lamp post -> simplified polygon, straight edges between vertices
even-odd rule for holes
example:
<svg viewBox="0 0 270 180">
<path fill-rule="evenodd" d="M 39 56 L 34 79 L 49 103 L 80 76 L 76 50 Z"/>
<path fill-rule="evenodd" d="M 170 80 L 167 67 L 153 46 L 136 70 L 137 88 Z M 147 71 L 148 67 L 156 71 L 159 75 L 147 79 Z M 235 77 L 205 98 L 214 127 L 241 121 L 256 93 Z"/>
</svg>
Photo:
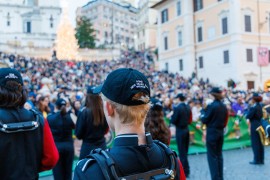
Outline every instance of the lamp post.
<svg viewBox="0 0 270 180">
<path fill-rule="evenodd" d="M 17 41 L 17 36 L 14 37 L 15 41 L 14 39 L 14 44 L 15 48 L 14 46 L 15 52 L 16 55 L 17 53 L 17 44 L 18 46 Z"/>
<path fill-rule="evenodd" d="M 198 60 L 195 56 L 195 78 L 198 79 Z"/>
</svg>

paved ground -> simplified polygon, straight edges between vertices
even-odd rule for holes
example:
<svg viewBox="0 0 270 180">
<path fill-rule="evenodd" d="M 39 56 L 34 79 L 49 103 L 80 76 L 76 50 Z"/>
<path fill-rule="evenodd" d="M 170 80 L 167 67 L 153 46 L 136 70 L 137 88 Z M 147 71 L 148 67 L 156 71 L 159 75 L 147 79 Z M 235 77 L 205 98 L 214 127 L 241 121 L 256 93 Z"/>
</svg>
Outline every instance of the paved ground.
<svg viewBox="0 0 270 180">
<path fill-rule="evenodd" d="M 270 179 L 270 146 L 265 149 L 265 164 L 258 166 L 250 165 L 248 162 L 252 160 L 253 156 L 251 148 L 233 150 L 223 151 L 224 165 L 224 179 L 227 180 L 265 180 Z M 200 154 L 198 155 L 190 155 L 189 158 L 190 167 L 191 172 L 189 180 L 209 180 L 211 179 L 209 170 L 208 165 L 206 154 Z"/>
<path fill-rule="evenodd" d="M 266 180 L 270 179 L 270 147 L 265 147 L 265 164 L 258 166 L 250 165 L 248 162 L 252 160 L 253 156 L 251 148 L 239 149 L 235 150 L 223 151 L 224 163 L 224 179 L 227 180 Z M 197 155 L 189 155 L 188 159 L 189 159 L 191 174 L 188 180 L 210 180 L 210 173 L 208 168 L 208 164 L 206 154 L 199 154 Z M 53 177 L 45 177 L 39 179 L 43 180 L 53 180 Z"/>
</svg>

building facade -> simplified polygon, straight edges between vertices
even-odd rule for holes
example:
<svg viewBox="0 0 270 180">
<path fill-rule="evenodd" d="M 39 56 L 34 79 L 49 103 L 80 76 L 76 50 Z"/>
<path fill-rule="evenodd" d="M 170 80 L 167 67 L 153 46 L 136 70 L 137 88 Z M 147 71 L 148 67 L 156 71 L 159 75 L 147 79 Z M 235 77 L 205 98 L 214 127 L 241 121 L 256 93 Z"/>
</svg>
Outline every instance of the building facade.
<svg viewBox="0 0 270 180">
<path fill-rule="evenodd" d="M 61 13 L 61 9 L 60 5 L 59 0 L 0 0 L 0 42 L 1 50 L 8 51 L 12 51 L 16 52 L 16 49 L 29 48 L 45 48 L 52 47 L 56 36 L 56 31 L 59 21 Z"/>
<path fill-rule="evenodd" d="M 137 21 L 137 9 L 130 4 L 125 2 L 104 0 L 93 0 L 88 3 L 84 6 L 77 10 L 77 16 L 85 16 L 90 20 L 93 25 L 93 27 L 96 31 L 96 47 L 125 48 L 131 48 L 135 47 L 135 43 L 134 38 L 136 33 Z"/>
<path fill-rule="evenodd" d="M 135 37 L 136 47 L 136 49 L 140 50 L 151 49 L 155 49 L 157 44 L 156 40 L 157 32 L 157 25 L 156 27 L 157 19 L 157 10 L 150 8 L 152 6 L 158 2 L 160 0 L 140 0 L 138 4 L 139 11 L 138 14 L 138 20 L 137 33 Z"/>
<path fill-rule="evenodd" d="M 263 89 L 264 85 L 270 78 L 270 61 L 269 57 L 270 43 L 270 1 L 266 0 L 167 0 L 163 0 L 151 7 L 158 10 L 158 31 L 157 35 L 159 51 L 160 69 L 167 70 L 173 72 L 178 72 L 185 77 L 190 77 L 194 71 L 198 78 L 209 79 L 213 84 L 227 86 L 227 81 L 231 79 L 237 83 L 237 88 L 242 89 Z"/>
</svg>

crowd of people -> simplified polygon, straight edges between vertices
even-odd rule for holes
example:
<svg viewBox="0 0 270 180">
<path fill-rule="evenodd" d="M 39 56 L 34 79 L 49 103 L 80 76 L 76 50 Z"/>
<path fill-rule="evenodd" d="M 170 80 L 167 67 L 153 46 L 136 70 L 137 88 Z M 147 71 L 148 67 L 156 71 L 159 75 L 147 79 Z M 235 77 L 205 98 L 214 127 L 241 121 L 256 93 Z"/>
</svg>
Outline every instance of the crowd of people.
<svg viewBox="0 0 270 180">
<path fill-rule="evenodd" d="M 164 104 L 165 117 L 172 111 L 174 97 L 181 93 L 185 94 L 187 98 L 187 102 L 192 106 L 193 121 L 198 120 L 200 113 L 200 109 L 206 104 L 210 98 L 209 92 L 213 84 L 207 79 L 197 79 L 195 74 L 192 74 L 190 78 L 184 78 L 178 73 L 169 73 L 166 71 L 159 71 L 155 70 L 155 64 L 152 58 L 146 57 L 144 52 L 128 51 L 122 53 L 121 58 L 117 60 L 108 60 L 92 62 L 84 62 L 68 61 L 37 59 L 16 55 L 1 53 L 0 60 L 7 63 L 22 73 L 24 84 L 29 93 L 30 105 L 34 104 L 39 107 L 44 108 L 45 113 L 53 110 L 53 105 L 58 97 L 66 98 L 77 115 L 79 109 L 84 103 L 88 86 L 94 86 L 101 83 L 105 80 L 107 74 L 113 70 L 124 67 L 137 69 L 146 75 L 150 83 L 153 97 L 159 99 Z M 241 90 L 235 90 L 229 87 L 223 87 L 225 93 L 225 97 L 224 101 L 228 108 L 231 116 L 242 115 L 246 112 L 254 90 L 243 91 Z M 270 104 L 270 93 L 264 92 L 260 92 L 263 97 L 264 104 Z M 49 97 L 44 100 L 49 101 L 47 109 L 41 105 L 43 101 L 41 97 Z"/>
<path fill-rule="evenodd" d="M 248 116 L 251 122 L 251 134 L 255 132 L 254 117 L 256 121 L 261 118 L 255 117 L 250 113 L 254 104 L 254 90 L 243 91 L 228 87 L 221 87 L 217 88 L 207 79 L 197 79 L 195 72 L 189 78 L 185 78 L 178 73 L 170 73 L 166 71 L 159 71 L 155 69 L 154 58 L 146 52 L 124 51 L 118 60 L 108 60 L 91 62 L 37 59 L 18 55 L 0 53 L 0 62 L 21 72 L 22 80 L 18 82 L 24 87 L 28 95 L 24 105 L 26 109 L 35 109 L 47 120 L 52 132 L 55 143 L 59 153 L 59 159 L 53 171 L 55 179 L 71 179 L 72 162 L 74 158 L 73 135 L 71 131 L 75 130 L 75 136 L 83 141 L 79 158 L 83 163 L 77 167 L 76 178 L 84 176 L 82 172 L 89 161 L 84 159 L 90 151 L 97 148 L 106 149 L 105 135 L 112 126 L 119 136 L 122 132 L 122 128 L 128 130 L 123 133 L 136 133 L 143 129 L 142 124 L 151 132 L 153 138 L 169 145 L 171 133 L 164 121 L 164 117 L 169 119 L 171 124 L 176 125 L 176 136 L 181 163 L 177 161 L 177 167 L 189 177 L 190 171 L 187 157 L 189 141 L 189 132 L 188 125 L 193 121 L 201 121 L 208 126 L 207 134 L 209 133 L 207 143 L 209 165 L 212 178 L 222 179 L 222 159 L 223 129 L 226 125 L 228 116 Z M 262 147 L 258 150 L 259 135 L 251 138 L 255 158 L 253 164 L 263 164 L 263 158 L 259 154 L 263 153 Z M 141 90 L 128 93 L 128 90 L 124 91 L 118 87 L 127 88 L 124 83 L 129 84 L 123 80 L 124 75 L 128 75 L 133 79 L 134 73 L 141 78 L 129 87 L 135 87 Z M 270 92 L 258 92 L 264 106 L 270 103 Z M 136 131 L 131 132 L 134 128 L 126 126 L 129 122 L 123 113 L 129 114 L 132 120 L 141 120 L 136 125 Z M 100 90 L 102 96 L 96 96 L 97 86 L 105 81 L 107 89 Z M 216 115 L 209 115 L 215 110 L 223 121 L 214 124 Z M 137 140 L 150 145 L 150 140 L 146 136 L 146 141 L 139 136 Z M 151 97 L 152 107 L 137 108 L 150 102 Z M 112 72 L 116 73 L 114 77 L 107 76 Z M 91 173 L 98 169 L 92 168 L 87 173 Z M 119 104 L 127 106 L 126 112 Z M 221 113 L 214 109 L 224 108 Z M 121 140 L 127 137 L 116 136 Z M 9 79 L 15 78 L 8 74 Z M 146 118 L 145 124 L 141 117 Z M 136 117 L 141 112 L 140 119 Z M 209 137 L 218 137 L 214 140 Z M 211 126 L 216 129 L 211 131 Z M 219 160 L 214 160 L 217 155 Z M 115 122 L 117 118 L 121 122 Z M 129 97 L 123 96 L 127 93 Z M 124 68 L 123 72 L 118 71 Z M 149 110 L 148 114 L 143 113 Z M 177 176 L 184 176 L 178 173 Z M 149 166 L 154 166 L 150 162 Z M 58 159 L 55 155 L 54 160 Z"/>
</svg>

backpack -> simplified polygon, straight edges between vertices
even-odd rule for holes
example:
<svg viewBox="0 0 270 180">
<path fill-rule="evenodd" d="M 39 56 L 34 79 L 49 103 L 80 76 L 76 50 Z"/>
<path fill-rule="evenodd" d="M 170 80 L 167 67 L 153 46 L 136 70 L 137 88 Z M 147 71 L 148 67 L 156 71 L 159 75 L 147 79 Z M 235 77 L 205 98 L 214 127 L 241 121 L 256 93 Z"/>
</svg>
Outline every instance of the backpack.
<svg viewBox="0 0 270 180">
<path fill-rule="evenodd" d="M 35 117 L 35 120 L 33 121 L 20 122 L 14 123 L 9 123 L 3 124 L 0 119 L 0 131 L 6 133 L 13 133 L 25 131 L 31 131 L 37 129 L 39 126 L 44 124 L 44 123 L 38 112 L 35 110 L 31 109 L 30 111 L 32 111 Z"/>
<path fill-rule="evenodd" d="M 164 180 L 175 179 L 176 171 L 177 166 L 176 163 L 177 162 L 175 153 L 166 145 L 159 141 L 155 140 L 154 139 L 154 143 L 158 145 L 161 149 L 163 149 L 166 155 L 170 161 L 170 167 L 156 169 L 141 173 L 137 174 L 134 174 L 122 177 L 119 177 L 116 170 L 117 165 L 114 161 L 110 154 L 106 151 L 99 148 L 91 151 L 90 155 L 86 157 L 89 158 L 95 159 L 101 170 L 106 180 L 112 180 L 110 179 L 119 180 Z"/>
</svg>

